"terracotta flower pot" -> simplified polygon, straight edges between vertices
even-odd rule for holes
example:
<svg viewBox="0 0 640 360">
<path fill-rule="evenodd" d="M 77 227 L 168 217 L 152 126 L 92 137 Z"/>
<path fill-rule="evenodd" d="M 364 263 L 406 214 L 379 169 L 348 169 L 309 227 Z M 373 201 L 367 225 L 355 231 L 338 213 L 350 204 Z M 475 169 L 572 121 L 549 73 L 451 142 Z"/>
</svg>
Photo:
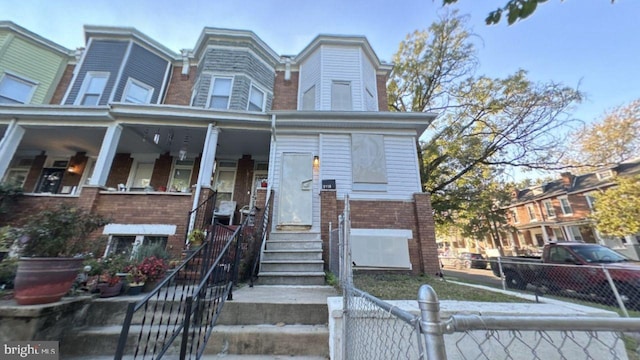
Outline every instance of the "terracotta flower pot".
<svg viewBox="0 0 640 360">
<path fill-rule="evenodd" d="M 79 271 L 82 268 L 83 258 L 21 258 L 18 263 L 18 267 L 15 280 L 14 298 L 19 305 L 25 305 L 44 304 L 59 301 L 70 289 Z"/>
<path fill-rule="evenodd" d="M 111 286 L 110 287 L 108 283 L 101 283 L 97 285 L 98 289 L 100 292 L 100 297 L 103 298 L 112 297 L 120 295 L 123 283 L 121 281 L 117 283 Z"/>
</svg>

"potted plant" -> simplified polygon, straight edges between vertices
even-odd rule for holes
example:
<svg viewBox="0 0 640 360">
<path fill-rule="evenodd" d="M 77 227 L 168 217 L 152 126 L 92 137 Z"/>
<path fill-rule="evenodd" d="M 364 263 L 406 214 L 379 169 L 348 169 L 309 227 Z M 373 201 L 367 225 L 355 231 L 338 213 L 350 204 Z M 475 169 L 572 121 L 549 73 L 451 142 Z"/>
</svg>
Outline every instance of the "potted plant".
<svg viewBox="0 0 640 360">
<path fill-rule="evenodd" d="M 198 229 L 193 229 L 189 234 L 187 238 L 189 243 L 189 248 L 195 248 L 201 246 L 205 239 L 205 234 L 202 230 Z"/>
<path fill-rule="evenodd" d="M 153 256 L 143 259 L 142 261 L 138 266 L 141 272 L 146 278 L 144 286 L 143 291 L 149 291 L 153 290 L 159 281 L 163 279 L 166 273 L 168 266 L 164 259 Z"/>
<path fill-rule="evenodd" d="M 122 254 L 112 255 L 103 259 L 103 269 L 101 274 L 99 275 L 97 287 L 100 293 L 100 297 L 106 298 L 107 297 L 111 297 L 119 295 L 123 286 L 123 279 L 126 278 L 126 270 L 130 263 L 130 254 Z"/>
<path fill-rule="evenodd" d="M 141 293 L 147 278 L 140 268 L 138 264 L 132 264 L 125 268 L 125 270 L 127 273 L 127 281 L 129 286 L 128 293 L 130 295 L 137 295 Z"/>
<path fill-rule="evenodd" d="M 68 292 L 82 266 L 83 259 L 82 252 L 87 246 L 86 240 L 89 234 L 108 223 L 107 219 L 99 215 L 89 213 L 77 208 L 62 205 L 53 209 L 46 209 L 30 217 L 22 228 L 17 230 L 21 256 L 16 276 L 14 297 L 17 303 L 21 305 L 43 304 L 57 301 Z"/>
</svg>

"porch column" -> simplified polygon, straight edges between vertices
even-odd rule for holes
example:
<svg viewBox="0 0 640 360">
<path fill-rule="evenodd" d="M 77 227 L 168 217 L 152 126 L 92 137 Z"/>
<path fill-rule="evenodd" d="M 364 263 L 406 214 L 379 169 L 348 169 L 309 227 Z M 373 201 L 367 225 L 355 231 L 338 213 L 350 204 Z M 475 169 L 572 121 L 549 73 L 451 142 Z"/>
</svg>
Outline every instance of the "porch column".
<svg viewBox="0 0 640 360">
<path fill-rule="evenodd" d="M 25 132 L 24 128 L 18 125 L 16 119 L 13 119 L 9 124 L 4 136 L 0 141 L 0 180 L 4 177 L 6 173 Z"/>
<path fill-rule="evenodd" d="M 96 161 L 94 170 L 90 180 L 89 185 L 96 186 L 105 186 L 113 160 L 115 155 L 122 131 L 122 126 L 118 124 L 113 124 L 108 127 L 104 136 L 102 144 Z"/>
<path fill-rule="evenodd" d="M 211 179 L 213 172 L 214 163 L 216 155 L 218 136 L 220 129 L 212 124 L 209 124 L 205 141 L 204 147 L 202 151 L 202 157 L 200 163 L 200 168 L 198 176 L 198 185 L 209 187 L 211 186 Z"/>
<path fill-rule="evenodd" d="M 544 243 L 549 243 L 549 239 L 546 229 L 547 228 L 543 225 L 541 225 L 541 227 Z"/>
</svg>

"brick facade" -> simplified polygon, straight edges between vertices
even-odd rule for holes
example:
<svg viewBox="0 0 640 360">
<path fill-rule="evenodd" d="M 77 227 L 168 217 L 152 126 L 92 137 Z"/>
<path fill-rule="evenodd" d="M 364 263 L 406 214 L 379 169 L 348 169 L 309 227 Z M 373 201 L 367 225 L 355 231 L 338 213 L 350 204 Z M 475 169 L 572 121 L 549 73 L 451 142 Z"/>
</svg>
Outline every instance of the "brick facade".
<svg viewBox="0 0 640 360">
<path fill-rule="evenodd" d="M 67 65 L 61 78 L 57 85 L 53 95 L 51 99 L 50 104 L 61 104 L 67 90 L 73 78 L 74 69 L 76 64 Z"/>
<path fill-rule="evenodd" d="M 272 107 L 272 110 L 297 110 L 297 98 L 298 92 L 299 72 L 291 72 L 290 80 L 285 80 L 285 72 L 283 71 L 276 72 L 274 87 L 274 95 Z"/>
<path fill-rule="evenodd" d="M 158 157 L 155 162 L 152 174 L 150 183 L 153 188 L 157 191 L 167 190 L 168 185 L 171 174 L 171 172 L 173 161 L 173 157 L 169 153 L 165 153 Z"/>
<path fill-rule="evenodd" d="M 251 187 L 253 179 L 254 163 L 250 155 L 245 155 L 237 162 L 236 179 L 234 189 L 234 201 L 236 201 L 238 210 L 242 207 L 250 204 L 251 191 Z M 234 218 L 239 220 L 239 216 Z"/>
<path fill-rule="evenodd" d="M 172 72 L 170 82 L 168 86 L 164 101 L 164 104 L 179 105 L 189 106 L 195 81 L 197 77 L 197 66 L 190 66 L 189 74 L 185 75 L 182 74 L 183 66 L 174 66 Z"/>
<path fill-rule="evenodd" d="M 377 84 L 378 104 L 379 111 L 389 111 L 388 102 L 387 88 L 387 84 L 388 76 L 384 75 L 376 75 Z"/>
<path fill-rule="evenodd" d="M 117 153 L 114 157 L 108 178 L 106 182 L 106 186 L 109 187 L 117 188 L 119 183 L 126 184 L 127 182 L 130 170 L 133 163 L 133 160 L 128 153 Z"/>
</svg>

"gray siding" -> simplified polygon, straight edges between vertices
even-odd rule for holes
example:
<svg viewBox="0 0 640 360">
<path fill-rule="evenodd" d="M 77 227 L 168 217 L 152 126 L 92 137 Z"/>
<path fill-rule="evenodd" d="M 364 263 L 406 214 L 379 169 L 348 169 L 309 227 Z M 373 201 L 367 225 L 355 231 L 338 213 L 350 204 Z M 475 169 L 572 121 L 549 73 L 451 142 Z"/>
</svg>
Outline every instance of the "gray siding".
<svg viewBox="0 0 640 360">
<path fill-rule="evenodd" d="M 151 103 L 157 103 L 162 87 L 165 74 L 167 67 L 168 61 L 134 43 L 122 74 L 121 80 L 116 89 L 114 101 L 122 101 L 123 92 L 130 77 L 142 82 L 154 88 L 153 95 L 151 99 Z"/>
<path fill-rule="evenodd" d="M 93 40 L 86 52 L 83 63 L 73 84 L 64 105 L 71 105 L 75 102 L 87 72 L 92 71 L 109 72 L 110 74 L 103 93 L 99 103 L 101 105 L 106 105 L 110 97 L 111 92 L 114 87 L 117 75 L 128 45 L 128 41 L 98 40 Z"/>
<path fill-rule="evenodd" d="M 198 81 L 194 90 L 195 96 L 193 106 L 204 107 L 206 103 L 211 80 L 211 74 L 226 76 L 234 76 L 232 94 L 230 105 L 230 109 L 239 110 L 247 110 L 249 91 L 252 81 L 259 85 L 260 88 L 267 90 L 267 100 L 266 111 L 270 110 L 272 101 L 272 95 L 274 86 L 275 72 L 274 68 L 267 66 L 250 52 L 241 50 L 213 48 L 206 51 L 198 69 Z"/>
</svg>

